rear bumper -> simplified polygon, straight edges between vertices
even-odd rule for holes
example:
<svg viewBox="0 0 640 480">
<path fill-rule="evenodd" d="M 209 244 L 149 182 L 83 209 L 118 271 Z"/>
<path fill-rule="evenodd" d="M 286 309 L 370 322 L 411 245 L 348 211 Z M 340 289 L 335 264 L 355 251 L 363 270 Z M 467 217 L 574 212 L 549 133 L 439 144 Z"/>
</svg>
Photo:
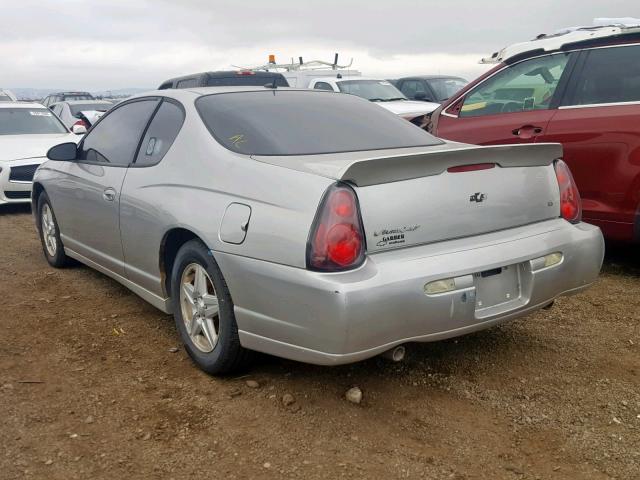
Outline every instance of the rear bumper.
<svg viewBox="0 0 640 480">
<path fill-rule="evenodd" d="M 15 167 L 19 167 L 31 165 L 40 165 L 45 159 L 37 158 L 0 162 L 0 204 L 17 203 L 27 203 L 31 202 L 32 180 L 19 180 L 11 179 L 11 169 Z"/>
<path fill-rule="evenodd" d="M 573 225 L 559 219 L 500 232 L 370 255 L 362 267 L 352 272 L 325 274 L 217 252 L 216 257 L 229 286 L 234 302 L 241 343 L 248 348 L 304 362 L 328 365 L 348 363 L 374 356 L 402 343 L 432 341 L 461 335 L 519 317 L 548 304 L 558 296 L 576 293 L 597 280 L 604 254 L 604 243 L 599 228 L 584 223 Z M 478 283 L 483 281 L 472 274 L 507 266 L 517 269 L 517 281 L 504 285 L 504 292 L 510 292 L 510 299 L 489 308 L 480 305 Z M 423 289 L 428 282 L 453 277 L 462 278 L 461 288 L 448 293 L 427 296 Z M 532 260 L 554 252 L 562 252 L 563 260 L 553 267 L 539 268 Z"/>
</svg>

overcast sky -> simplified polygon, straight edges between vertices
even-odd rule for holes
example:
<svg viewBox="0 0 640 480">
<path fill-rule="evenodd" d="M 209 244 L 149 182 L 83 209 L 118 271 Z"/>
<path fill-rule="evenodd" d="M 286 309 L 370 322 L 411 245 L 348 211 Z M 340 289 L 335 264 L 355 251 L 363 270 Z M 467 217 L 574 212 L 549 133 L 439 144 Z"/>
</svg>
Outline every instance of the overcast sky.
<svg viewBox="0 0 640 480">
<path fill-rule="evenodd" d="M 538 0 L 527 2 L 508 0 L 365 0 L 284 1 L 274 0 L 0 0 L 0 86 L 98 90 L 131 87 L 155 87 L 168 77 L 205 70 L 228 69 L 233 65 L 250 66 L 266 62 L 268 54 L 274 53 L 280 63 L 295 58 L 332 60 L 334 52 L 339 52 L 341 61 L 354 60 L 353 67 L 370 76 L 394 77 L 422 73 L 455 74 L 473 78 L 487 68 L 477 64 L 478 59 L 511 43 L 531 39 L 537 34 L 575 25 L 590 25 L 594 17 L 640 16 L 640 0 Z"/>
</svg>

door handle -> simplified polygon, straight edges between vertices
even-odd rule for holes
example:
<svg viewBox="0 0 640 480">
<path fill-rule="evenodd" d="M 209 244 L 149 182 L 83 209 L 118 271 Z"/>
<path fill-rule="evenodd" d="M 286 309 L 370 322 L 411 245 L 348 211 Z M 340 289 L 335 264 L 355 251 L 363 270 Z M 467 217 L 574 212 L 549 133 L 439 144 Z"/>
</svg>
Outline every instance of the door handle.
<svg viewBox="0 0 640 480">
<path fill-rule="evenodd" d="M 512 134 L 519 137 L 524 138 L 530 138 L 534 136 L 539 135 L 544 130 L 540 127 L 531 125 L 526 125 L 519 128 L 512 130 Z"/>
<path fill-rule="evenodd" d="M 106 201 L 113 202 L 115 199 L 116 195 L 116 191 L 112 188 L 108 188 L 104 190 L 103 195 L 103 199 Z"/>
</svg>

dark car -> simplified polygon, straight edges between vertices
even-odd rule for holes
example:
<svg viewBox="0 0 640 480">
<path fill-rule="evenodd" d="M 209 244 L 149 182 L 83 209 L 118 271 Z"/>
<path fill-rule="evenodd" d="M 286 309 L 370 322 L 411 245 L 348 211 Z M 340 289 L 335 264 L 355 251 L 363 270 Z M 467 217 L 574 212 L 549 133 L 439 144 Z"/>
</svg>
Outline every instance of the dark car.
<svg viewBox="0 0 640 480">
<path fill-rule="evenodd" d="M 228 71 L 206 72 L 192 74 L 167 80 L 160 85 L 159 90 L 214 86 L 262 86 L 275 83 L 276 87 L 288 87 L 289 85 L 285 77 L 281 73 L 259 71 L 243 70 L 237 71 Z"/>
<path fill-rule="evenodd" d="M 584 221 L 600 226 L 607 239 L 628 242 L 640 242 L 640 61 L 640 28 L 613 27 L 584 28 L 565 35 L 541 36 L 530 42 L 509 47 L 491 57 L 495 67 L 471 83 L 435 111 L 426 126 L 427 130 L 441 138 L 461 142 L 482 145 L 559 142 L 563 145 L 563 159 L 570 167 L 583 200 Z"/>
<path fill-rule="evenodd" d="M 44 98 L 41 103 L 45 106 L 49 107 L 53 104 L 59 102 L 81 100 L 94 100 L 95 98 L 88 92 L 60 92 L 56 93 L 53 93 Z"/>
<path fill-rule="evenodd" d="M 460 77 L 437 75 L 427 75 L 423 76 L 418 76 L 406 77 L 394 80 L 394 85 L 408 98 L 412 100 L 419 100 L 440 103 L 445 101 L 465 86 L 469 82 Z"/>
</svg>

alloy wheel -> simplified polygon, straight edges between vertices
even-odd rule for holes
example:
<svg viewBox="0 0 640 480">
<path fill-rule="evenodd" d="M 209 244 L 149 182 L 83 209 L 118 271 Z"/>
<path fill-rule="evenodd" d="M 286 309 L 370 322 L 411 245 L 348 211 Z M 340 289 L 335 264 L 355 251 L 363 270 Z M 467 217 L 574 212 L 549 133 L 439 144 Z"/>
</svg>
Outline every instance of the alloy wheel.
<svg viewBox="0 0 640 480">
<path fill-rule="evenodd" d="M 184 270 L 181 277 L 180 296 L 180 302 L 182 317 L 187 332 L 194 346 L 199 350 L 205 353 L 211 352 L 217 343 L 219 331 L 219 309 L 218 300 L 213 283 L 205 268 L 198 263 L 190 263 Z"/>
</svg>

